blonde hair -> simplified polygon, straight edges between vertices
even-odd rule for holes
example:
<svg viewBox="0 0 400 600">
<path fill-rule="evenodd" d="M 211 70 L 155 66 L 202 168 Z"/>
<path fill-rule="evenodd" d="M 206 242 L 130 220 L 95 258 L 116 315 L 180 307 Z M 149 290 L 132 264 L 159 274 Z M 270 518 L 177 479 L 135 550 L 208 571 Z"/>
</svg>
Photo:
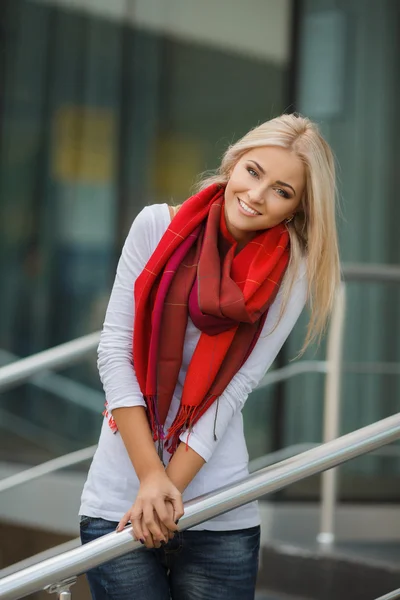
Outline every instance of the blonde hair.
<svg viewBox="0 0 400 600">
<path fill-rule="evenodd" d="M 340 279 L 339 259 L 335 210 L 336 187 L 335 180 L 335 164 L 331 149 L 320 133 L 317 126 L 307 118 L 291 114 L 285 114 L 266 122 L 251 130 L 243 137 L 228 148 L 224 155 L 220 166 L 214 174 L 203 177 L 196 186 L 198 191 L 213 183 L 226 184 L 236 163 L 245 153 L 254 148 L 266 146 L 278 146 L 294 152 L 304 163 L 306 170 L 306 186 L 299 210 L 292 221 L 287 224 L 291 245 L 291 256 L 283 287 L 282 315 L 285 309 L 294 280 L 299 272 L 302 258 L 306 256 L 308 288 L 308 302 L 311 312 L 306 338 L 301 353 L 314 340 L 320 341 L 330 315 Z"/>
</svg>

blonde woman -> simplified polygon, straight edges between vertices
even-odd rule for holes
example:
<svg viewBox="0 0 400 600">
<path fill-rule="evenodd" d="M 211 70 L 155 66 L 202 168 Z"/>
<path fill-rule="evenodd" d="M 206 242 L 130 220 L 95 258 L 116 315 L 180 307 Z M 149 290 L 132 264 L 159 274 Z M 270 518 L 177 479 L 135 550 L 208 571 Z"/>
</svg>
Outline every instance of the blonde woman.
<svg viewBox="0 0 400 600">
<path fill-rule="evenodd" d="M 134 222 L 122 251 L 100 341 L 98 365 L 107 403 L 99 444 L 83 492 L 80 513 L 83 544 L 130 523 L 143 548 L 89 571 L 88 578 L 93 599 L 134 600 L 249 600 L 254 598 L 260 537 L 257 503 L 248 504 L 185 532 L 177 532 L 185 501 L 247 476 L 248 462 L 241 411 L 247 398 L 267 371 L 296 322 L 307 300 L 312 312 L 305 345 L 321 335 L 330 312 L 339 278 L 339 267 L 335 218 L 335 174 L 332 153 L 315 125 L 306 118 L 285 114 L 253 129 L 227 150 L 216 174 L 202 182 L 197 193 L 176 210 L 164 204 L 145 207 Z"/>
</svg>

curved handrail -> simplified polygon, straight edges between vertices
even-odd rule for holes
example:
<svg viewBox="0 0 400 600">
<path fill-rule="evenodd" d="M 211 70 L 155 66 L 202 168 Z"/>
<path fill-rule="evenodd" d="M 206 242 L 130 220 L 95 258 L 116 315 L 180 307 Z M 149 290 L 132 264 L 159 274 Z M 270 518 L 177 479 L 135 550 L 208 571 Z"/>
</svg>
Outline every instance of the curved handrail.
<svg viewBox="0 0 400 600">
<path fill-rule="evenodd" d="M 302 360 L 295 363 L 293 363 L 266 373 L 263 378 L 255 389 L 261 389 L 269 385 L 277 383 L 298 375 L 306 373 L 321 373 L 325 374 L 327 371 L 327 361 L 314 361 Z"/>
<path fill-rule="evenodd" d="M 98 345 L 100 338 L 100 332 L 95 332 L 90 334 L 22 359 L 0 368 L 0 392 L 24 382 L 40 371 L 67 366 L 75 362 L 80 359 L 91 351 L 95 350 Z"/>
<path fill-rule="evenodd" d="M 34 467 L 28 468 L 1 480 L 0 481 L 0 492 L 4 491 L 29 482 L 40 477 L 80 463 L 91 459 L 95 452 L 97 445 L 94 445 L 89 447 L 63 455 L 40 464 Z"/>
<path fill-rule="evenodd" d="M 393 591 L 387 594 L 376 599 L 377 600 L 396 600 L 400 598 L 400 588 L 398 589 Z"/>
<path fill-rule="evenodd" d="M 53 473 L 64 468 L 76 465 L 91 459 L 97 447 L 93 445 L 50 460 L 0 480 L 0 492 L 4 491 L 33 480 L 47 474 Z M 295 363 L 267 373 L 256 389 L 262 389 L 270 385 L 304 373 L 326 373 L 328 361 L 300 361 Z M 270 464 L 286 458 L 288 453 L 292 457 L 295 447 L 299 452 L 316 446 L 319 444 L 303 443 L 284 448 L 253 460 L 249 466 L 249 471 L 253 473 L 256 469 L 263 468 L 266 461 Z M 396 363 L 348 363 L 343 370 L 347 372 L 372 373 L 400 375 L 400 364 Z M 398 456 L 400 449 L 384 452 L 384 456 L 393 455 Z"/>
<path fill-rule="evenodd" d="M 36 374 L 52 368 L 64 366 L 71 364 L 96 348 L 100 338 L 100 331 L 67 343 L 22 360 L 0 369 L 0 391 L 22 383 L 32 378 Z M 344 281 L 367 281 L 400 282 L 400 268 L 392 265 L 357 265 L 347 264 L 342 267 Z M 326 373 L 328 363 L 324 361 L 304 361 L 267 374 L 259 386 L 260 387 L 283 380 L 298 374 L 308 372 L 317 372 Z M 387 365 L 382 363 L 374 368 L 377 372 L 380 370 L 389 373 L 398 373 L 398 365 Z M 346 370 L 351 370 L 348 365 Z M 365 367 L 370 370 L 370 366 Z"/>
<path fill-rule="evenodd" d="M 346 263 L 342 265 L 342 275 L 345 281 L 350 281 L 359 282 L 363 281 L 368 282 L 391 282 L 396 283 L 400 282 L 400 267 L 396 265 L 378 264 Z"/>
<path fill-rule="evenodd" d="M 97 449 L 97 445 L 93 445 L 64 455 L 50 460 L 33 467 L 28 468 L 0 480 L 0 492 L 5 491 L 34 480 L 42 476 L 51 474 L 68 467 L 74 466 L 91 459 Z M 320 443 L 309 442 L 305 443 L 300 443 L 291 445 L 256 458 L 249 462 L 249 473 L 253 473 L 268 466 L 274 465 L 282 461 L 296 456 L 301 453 L 320 446 Z M 380 448 L 374 451 L 374 454 L 381 457 L 400 458 L 400 446 L 393 446 Z"/>
<path fill-rule="evenodd" d="M 0 391 L 4 390 L 24 382 L 40 371 L 69 365 L 78 360 L 89 352 L 96 349 L 100 339 L 101 331 L 93 333 L 44 351 L 32 356 L 17 361 L 0 369 Z M 345 281 L 392 282 L 400 283 L 400 267 L 392 265 L 378 264 L 366 264 L 348 263 L 342 265 L 342 276 Z M 320 372 L 324 372 L 322 365 Z M 305 365 L 298 368 L 305 368 Z M 320 367 L 316 367 L 317 372 Z M 296 365 L 289 365 L 291 367 Z"/>
<path fill-rule="evenodd" d="M 103 392 L 69 377 L 50 370 L 46 367 L 42 367 L 37 373 L 32 375 L 28 380 L 29 384 L 42 390 L 50 393 L 60 398 L 96 413 L 99 414 L 99 407 L 103 406 L 104 402 L 104 397 Z M 0 375 L 2 367 L 15 363 L 21 359 L 21 357 L 0 348 Z M 8 389 L 19 385 L 18 380 L 12 384 L 8 385 Z"/>
<path fill-rule="evenodd" d="M 185 504 L 185 514 L 180 521 L 180 529 L 186 529 L 252 501 L 268 493 L 274 492 L 295 482 L 340 464 L 400 438 L 400 413 L 399 413 L 301 454 L 272 467 L 268 467 L 251 475 L 243 480 L 191 501 Z M 127 527 L 123 532 L 109 534 L 83 546 L 44 561 L 0 580 L 0 597 L 4 600 L 14 600 L 38 591 L 52 584 L 84 572 L 96 566 L 140 547 L 140 543 L 133 540 L 131 527 Z"/>
</svg>

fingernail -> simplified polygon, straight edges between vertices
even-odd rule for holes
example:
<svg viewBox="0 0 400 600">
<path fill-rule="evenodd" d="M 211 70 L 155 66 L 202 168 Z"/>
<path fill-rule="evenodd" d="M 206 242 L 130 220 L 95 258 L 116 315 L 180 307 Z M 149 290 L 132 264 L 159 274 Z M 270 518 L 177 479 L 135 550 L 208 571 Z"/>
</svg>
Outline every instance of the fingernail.
<svg viewBox="0 0 400 600">
<path fill-rule="evenodd" d="M 142 538 L 139 540 L 142 545 L 146 544 L 145 543 L 145 542 Z"/>
<path fill-rule="evenodd" d="M 115 531 L 118 532 L 119 532 L 119 525 L 117 526 Z"/>
<path fill-rule="evenodd" d="M 160 540 L 160 544 L 163 546 L 167 544 L 166 543 L 165 540 Z"/>
</svg>

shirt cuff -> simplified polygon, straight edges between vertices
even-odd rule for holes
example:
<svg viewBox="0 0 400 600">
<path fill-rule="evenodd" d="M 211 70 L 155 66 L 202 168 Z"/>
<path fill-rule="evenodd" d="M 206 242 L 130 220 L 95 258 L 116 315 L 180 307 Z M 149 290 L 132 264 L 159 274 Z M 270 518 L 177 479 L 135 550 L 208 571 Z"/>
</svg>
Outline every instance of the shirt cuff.
<svg viewBox="0 0 400 600">
<path fill-rule="evenodd" d="M 193 450 L 202 457 L 205 462 L 209 461 L 213 453 L 213 448 L 207 447 L 195 432 L 187 430 L 181 434 L 179 439 Z"/>
<path fill-rule="evenodd" d="M 131 407 L 142 406 L 146 408 L 147 406 L 143 397 L 133 396 L 127 396 L 114 401 L 107 401 L 108 410 L 112 413 L 113 410 L 117 408 Z"/>
</svg>

